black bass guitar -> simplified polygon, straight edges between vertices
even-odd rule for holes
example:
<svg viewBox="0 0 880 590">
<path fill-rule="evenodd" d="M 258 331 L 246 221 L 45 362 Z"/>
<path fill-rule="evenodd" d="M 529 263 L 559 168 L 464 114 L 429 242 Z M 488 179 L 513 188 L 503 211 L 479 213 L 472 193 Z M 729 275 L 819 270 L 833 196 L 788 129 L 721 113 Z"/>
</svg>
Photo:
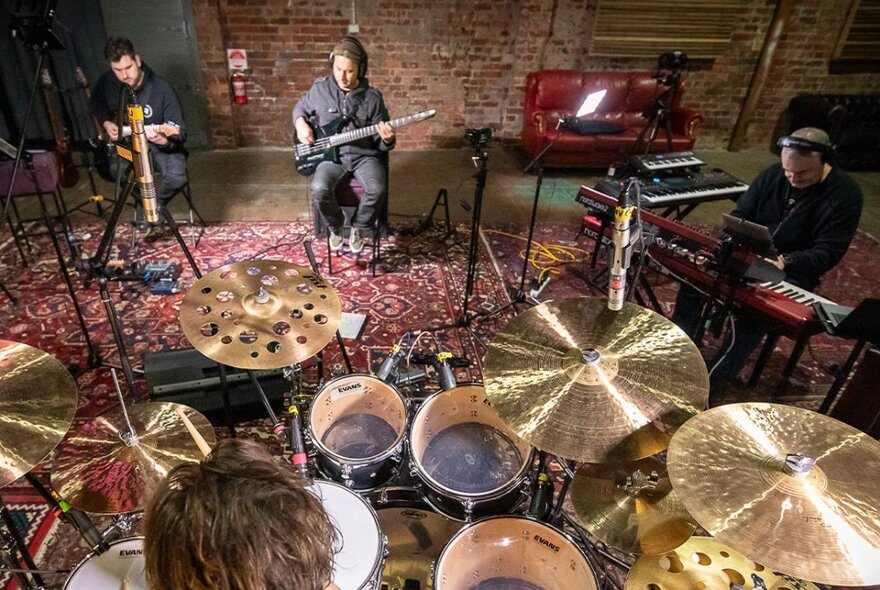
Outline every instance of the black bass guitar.
<svg viewBox="0 0 880 590">
<path fill-rule="evenodd" d="M 332 161 L 336 159 L 336 147 L 373 135 L 377 133 L 378 125 L 374 125 L 336 134 L 343 121 L 342 117 L 320 128 L 312 127 L 317 139 L 311 145 L 299 143 L 294 132 L 294 154 L 297 171 L 304 176 L 310 176 L 322 161 L 328 160 Z M 395 128 L 434 117 L 436 112 L 435 108 L 387 122 Z"/>
</svg>

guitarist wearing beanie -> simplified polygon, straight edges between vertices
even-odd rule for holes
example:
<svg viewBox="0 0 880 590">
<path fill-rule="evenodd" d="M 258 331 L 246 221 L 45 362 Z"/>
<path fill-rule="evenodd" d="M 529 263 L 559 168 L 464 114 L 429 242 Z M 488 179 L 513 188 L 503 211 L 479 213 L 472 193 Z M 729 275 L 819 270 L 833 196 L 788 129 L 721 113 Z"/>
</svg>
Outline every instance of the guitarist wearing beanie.
<svg viewBox="0 0 880 590">
<path fill-rule="evenodd" d="M 379 208 L 387 197 L 387 172 L 383 155 L 395 146 L 395 131 L 388 122 L 389 115 L 381 92 L 370 86 L 366 77 L 368 56 L 362 44 L 355 37 L 345 37 L 334 47 L 329 59 L 332 74 L 317 79 L 307 93 L 294 106 L 292 113 L 296 142 L 310 145 L 324 135 L 375 126 L 375 133 L 333 148 L 315 167 L 311 187 L 318 209 L 330 231 L 330 247 L 335 251 L 342 249 L 344 216 L 335 195 L 335 186 L 346 175 L 351 174 L 365 187 L 366 196 L 361 201 L 354 216 L 349 241 L 349 249 L 358 254 L 364 247 L 364 233 L 372 228 Z"/>
</svg>

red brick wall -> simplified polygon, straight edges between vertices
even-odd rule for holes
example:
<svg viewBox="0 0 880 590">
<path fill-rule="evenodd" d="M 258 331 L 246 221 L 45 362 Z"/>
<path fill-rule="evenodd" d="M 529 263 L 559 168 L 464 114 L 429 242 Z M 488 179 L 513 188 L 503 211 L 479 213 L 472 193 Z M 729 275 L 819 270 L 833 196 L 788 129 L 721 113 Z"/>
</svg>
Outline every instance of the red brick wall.
<svg viewBox="0 0 880 590">
<path fill-rule="evenodd" d="M 587 53 L 595 12 L 595 0 L 374 0 L 357 2 L 358 34 L 370 52 L 370 83 L 382 90 L 393 118 L 431 107 L 439 110 L 436 119 L 400 130 L 400 146 L 409 149 L 462 146 L 465 127 L 493 127 L 496 136 L 514 144 L 519 136 L 525 74 L 541 68 L 606 69 L 654 69 L 655 59 L 591 58 Z M 316 77 L 328 72 L 326 57 L 336 41 L 346 34 L 351 4 L 350 0 L 193 0 L 215 148 L 289 145 L 291 134 L 290 108 Z M 848 0 L 802 0 L 796 4 L 747 133 L 746 145 L 766 145 L 778 115 L 790 98 L 801 92 L 880 93 L 880 76 L 866 74 L 828 75 L 828 60 L 845 16 Z M 686 73 L 685 105 L 699 109 L 707 118 L 697 146 L 724 147 L 729 141 L 776 4 L 767 0 L 745 0 L 727 52 L 711 63 L 693 63 Z M 248 106 L 232 106 L 225 61 L 225 48 L 246 48 L 249 60 Z"/>
</svg>

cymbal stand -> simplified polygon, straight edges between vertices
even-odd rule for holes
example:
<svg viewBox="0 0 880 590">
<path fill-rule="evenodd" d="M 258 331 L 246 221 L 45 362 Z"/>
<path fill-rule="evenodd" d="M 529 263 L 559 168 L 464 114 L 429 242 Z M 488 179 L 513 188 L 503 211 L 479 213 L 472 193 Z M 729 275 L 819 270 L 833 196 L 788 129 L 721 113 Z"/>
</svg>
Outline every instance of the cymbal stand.
<svg viewBox="0 0 880 590">
<path fill-rule="evenodd" d="M 41 574 L 31 556 L 27 546 L 22 538 L 6 504 L 0 496 L 0 517 L 4 526 L 0 527 L 0 565 L 0 572 L 6 571 L 11 573 L 18 581 L 20 588 L 27 590 L 45 587 Z"/>
<path fill-rule="evenodd" d="M 32 473 L 27 473 L 25 477 L 34 489 L 40 494 L 51 509 L 62 521 L 74 527 L 93 552 L 102 553 L 110 547 L 96 528 L 90 517 L 86 513 L 71 506 L 62 499 L 55 490 L 44 484 Z"/>
<path fill-rule="evenodd" d="M 320 276 L 319 268 L 312 246 L 312 241 L 308 239 L 303 241 L 303 244 L 310 266 L 314 272 Z M 348 372 L 350 374 L 354 372 L 352 365 L 343 341 L 340 331 L 337 328 L 335 337 Z M 321 367 L 319 371 L 319 381 L 323 381 L 323 359 L 321 359 Z"/>
</svg>

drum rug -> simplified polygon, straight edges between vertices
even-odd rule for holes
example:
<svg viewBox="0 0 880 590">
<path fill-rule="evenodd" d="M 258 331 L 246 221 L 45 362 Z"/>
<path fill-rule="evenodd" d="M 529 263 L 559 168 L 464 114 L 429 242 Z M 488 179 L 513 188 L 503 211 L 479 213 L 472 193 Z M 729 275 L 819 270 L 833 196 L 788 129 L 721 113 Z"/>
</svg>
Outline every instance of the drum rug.
<svg viewBox="0 0 880 590">
<path fill-rule="evenodd" d="M 339 294 L 345 311 L 368 316 L 361 338 L 345 342 L 355 371 L 368 372 L 385 357 L 391 344 L 407 331 L 454 324 L 461 318 L 468 266 L 469 231 L 464 225 L 448 236 L 436 229 L 413 235 L 403 232 L 383 239 L 376 277 L 369 271 L 369 246 L 359 255 L 333 256 L 334 274 L 326 275 L 326 241 L 317 238 L 313 245 L 323 273 Z M 30 239 L 29 263 L 23 267 L 9 237 L 0 251 L 0 279 L 19 301 L 13 305 L 0 293 L 4 312 L 0 317 L 0 338 L 23 342 L 47 352 L 70 366 L 77 378 L 79 400 L 76 421 L 91 419 L 118 404 L 109 367 L 88 367 L 88 351 L 49 240 L 44 236 Z M 190 347 L 178 321 L 181 300 L 196 280 L 177 242 L 167 229 L 153 228 L 148 235 L 140 232 L 133 246 L 132 228 L 120 225 L 110 257 L 122 263 L 174 261 L 183 265 L 179 294 L 152 294 L 149 284 L 139 281 L 109 282 L 129 358 L 139 368 L 142 354 Z M 208 226 L 195 249 L 188 245 L 202 274 L 229 263 L 257 259 L 278 259 L 307 266 L 303 241 L 311 238 L 310 223 L 302 222 L 219 223 Z M 525 290 L 544 268 L 551 278 L 537 297 L 542 300 L 587 295 L 605 296 L 589 282 L 604 266 L 604 254 L 596 270 L 585 263 L 593 244 L 584 238 L 577 240 L 579 223 L 538 224 Z M 816 408 L 833 379 L 828 369 L 843 363 L 852 343 L 820 335 L 812 340 L 787 388 L 780 394 L 775 387 L 792 344 L 781 338 L 756 391 L 730 387 L 730 399 L 773 400 Z M 519 284 L 525 245 L 526 227 L 486 227 L 481 234 L 473 293 L 468 302 L 468 311 L 491 313 L 508 303 Z M 71 568 L 87 554 L 85 544 L 69 525 L 58 522 L 21 479 L 2 490 L 42 569 Z M 458 381 L 481 381 L 481 362 L 493 334 L 516 314 L 512 306 L 470 322 L 470 329 L 451 327 L 420 337 L 415 349 L 428 354 L 444 349 L 471 362 L 455 370 Z M 838 303 L 852 305 L 878 291 L 878 280 L 863 263 L 880 257 L 880 242 L 860 232 L 842 263 L 828 275 L 818 292 Z M 92 342 L 108 365 L 120 364 L 106 312 L 95 285 L 84 288 L 82 269 L 71 274 Z M 74 236 L 87 255 L 95 251 L 104 226 L 95 220 L 74 220 Z M 677 287 L 670 279 L 645 272 L 665 313 L 671 310 Z M 246 423 L 240 432 L 265 441 L 273 452 L 281 455 L 285 447 L 271 432 L 266 420 Z M 325 363 L 331 373 L 343 372 L 342 358 L 334 340 L 325 348 Z M 138 402 L 149 398 L 144 378 L 134 383 Z M 720 342 L 710 337 L 702 353 L 710 360 Z M 47 480 L 51 457 L 33 470 Z M 225 429 L 217 428 L 218 437 L 225 436 Z"/>
</svg>

